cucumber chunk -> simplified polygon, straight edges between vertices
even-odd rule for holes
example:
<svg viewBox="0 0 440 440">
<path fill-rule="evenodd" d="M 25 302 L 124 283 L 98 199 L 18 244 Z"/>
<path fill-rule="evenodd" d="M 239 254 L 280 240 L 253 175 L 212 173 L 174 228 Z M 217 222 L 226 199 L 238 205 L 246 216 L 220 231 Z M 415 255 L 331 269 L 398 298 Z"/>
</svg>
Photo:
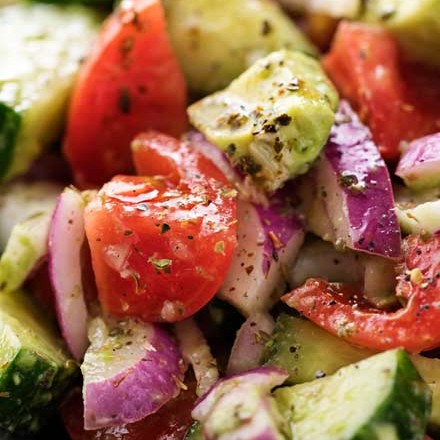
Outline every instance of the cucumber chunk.
<svg viewBox="0 0 440 440">
<path fill-rule="evenodd" d="M 294 317 L 283 313 L 277 318 L 274 330 L 266 346 L 265 354 L 263 356 L 265 365 L 272 365 L 286 370 L 290 375 L 286 383 L 295 384 L 311 381 L 318 378 L 332 374 L 339 368 L 366 358 L 376 353 L 367 349 L 353 346 L 344 340 L 329 333 L 307 320 L 298 317 Z"/>
<path fill-rule="evenodd" d="M 312 439 L 329 440 L 380 440 L 386 438 L 393 438 L 401 440 L 421 440 L 424 436 L 431 403 L 431 392 L 418 373 L 406 352 L 401 349 L 393 349 L 340 369 L 334 375 L 307 383 L 279 389 L 274 392 L 281 412 L 291 423 L 292 433 L 295 440 L 308 440 Z"/>
<path fill-rule="evenodd" d="M 317 157 L 326 142 L 335 117 L 334 113 L 338 104 L 338 94 L 316 60 L 299 52 L 283 50 L 271 54 L 261 59 L 235 80 L 223 91 L 213 94 L 190 106 L 188 111 L 191 122 L 198 129 L 213 143 L 228 154 L 231 160 L 243 173 L 251 176 L 257 185 L 271 193 L 282 186 L 286 180 L 307 172 L 311 164 Z"/>
<path fill-rule="evenodd" d="M 49 413 L 53 410 L 57 399 L 64 390 L 77 371 L 76 364 L 68 358 L 61 342 L 47 323 L 47 319 L 39 314 L 35 304 L 24 294 L 20 292 L 8 293 L 1 292 L 0 297 L 0 427 L 11 432 L 36 432 L 48 417 Z"/>
<path fill-rule="evenodd" d="M 341 338 L 329 333 L 307 320 L 281 313 L 277 319 L 274 330 L 266 344 L 266 348 L 262 362 L 266 365 L 271 365 L 283 369 L 290 374 L 285 383 L 294 384 L 308 382 L 320 377 L 324 377 L 335 373 L 338 369 L 371 356 L 376 353 L 368 349 L 351 345 Z M 427 358 L 420 355 L 412 355 L 411 358 L 419 373 L 432 390 L 432 408 L 429 420 L 431 426 L 440 427 L 440 359 Z"/>
<path fill-rule="evenodd" d="M 81 60 L 87 52 L 96 34 L 99 20 L 93 11 L 79 6 L 64 6 L 18 3 L 0 8 L 0 56 L 2 69 L 0 75 L 0 180 L 7 180 L 26 171 L 34 159 L 57 138 L 61 131 L 68 98 Z"/>
</svg>

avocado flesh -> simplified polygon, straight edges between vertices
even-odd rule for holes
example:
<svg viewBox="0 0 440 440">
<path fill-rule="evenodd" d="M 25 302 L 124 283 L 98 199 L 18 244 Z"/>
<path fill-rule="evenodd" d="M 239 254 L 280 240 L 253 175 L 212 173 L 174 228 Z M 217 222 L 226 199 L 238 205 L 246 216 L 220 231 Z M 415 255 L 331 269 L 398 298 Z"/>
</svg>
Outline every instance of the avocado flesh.
<svg viewBox="0 0 440 440">
<path fill-rule="evenodd" d="M 269 193 L 274 191 L 283 185 L 286 180 L 307 172 L 325 144 L 335 117 L 338 100 L 337 92 L 315 59 L 301 53 L 282 50 L 271 54 L 257 62 L 222 91 L 211 95 L 191 105 L 188 110 L 191 123 L 214 144 L 227 153 L 232 163 L 238 167 L 243 174 L 250 175 L 256 184 Z"/>
<path fill-rule="evenodd" d="M 184 71 L 190 90 L 197 96 L 202 96 L 224 88 L 258 59 L 272 52 L 283 48 L 300 51 L 317 56 L 317 51 L 296 26 L 289 17 L 285 15 L 277 4 L 269 0 L 170 0 L 164 2 L 170 36 L 177 56 Z"/>
<path fill-rule="evenodd" d="M 21 292 L 6 293 L 0 291 L 0 427 L 8 431 L 20 433 L 36 432 L 48 418 L 55 407 L 57 399 L 77 372 L 76 364 L 68 356 L 61 341 L 57 338 L 54 331 L 47 322 L 47 318 L 41 315 L 33 301 Z"/>
<path fill-rule="evenodd" d="M 364 18 L 366 21 L 379 23 L 387 28 L 397 37 L 405 55 L 409 58 L 435 67 L 440 68 L 440 2 L 437 0 L 367 0 Z"/>
</svg>

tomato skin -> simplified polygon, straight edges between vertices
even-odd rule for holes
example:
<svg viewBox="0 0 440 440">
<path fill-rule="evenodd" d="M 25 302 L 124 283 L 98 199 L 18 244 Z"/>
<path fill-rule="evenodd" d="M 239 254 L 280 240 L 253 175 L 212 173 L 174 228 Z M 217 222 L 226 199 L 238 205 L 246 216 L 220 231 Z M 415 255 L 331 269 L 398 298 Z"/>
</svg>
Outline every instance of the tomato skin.
<svg viewBox="0 0 440 440">
<path fill-rule="evenodd" d="M 78 389 L 73 391 L 61 408 L 62 417 L 67 430 L 72 440 L 168 440 L 182 440 L 186 432 L 193 422 L 191 415 L 191 411 L 197 398 L 195 391 L 195 380 L 185 382 L 189 390 L 182 390 L 179 396 L 169 402 L 156 413 L 149 416 L 138 422 L 130 424 L 92 431 L 85 431 L 83 427 L 84 423 L 83 418 L 83 404 L 80 390 Z"/>
<path fill-rule="evenodd" d="M 383 157 L 388 160 L 398 159 L 399 154 L 399 145 L 401 141 L 409 141 L 440 130 L 440 92 L 438 88 L 438 73 L 429 71 L 421 66 L 401 63 L 397 42 L 393 36 L 380 26 L 343 22 L 339 26 L 330 51 L 324 58 L 323 63 L 325 69 L 343 97 L 347 98 L 360 114 L 363 120 L 367 122 Z"/>
<path fill-rule="evenodd" d="M 67 132 L 64 144 L 64 152 L 72 168 L 76 183 L 82 187 L 97 186 L 107 181 L 116 174 L 130 172 L 133 168 L 129 143 L 141 131 L 152 128 L 177 136 L 183 133 L 187 127 L 186 106 L 186 87 L 184 77 L 173 51 L 167 34 L 163 9 L 159 0 L 134 0 L 130 2 L 122 2 L 120 7 L 106 21 L 98 39 L 80 72 L 69 110 Z"/>
<path fill-rule="evenodd" d="M 168 136 L 160 149 L 156 151 L 155 160 L 160 168 L 161 153 L 166 165 L 173 155 L 176 169 L 184 170 L 184 165 L 188 165 L 187 170 L 173 180 L 167 176 L 117 176 L 104 186 L 85 210 L 85 228 L 92 255 L 92 261 L 97 283 L 99 298 L 103 309 L 117 316 L 137 316 L 147 321 L 172 322 L 183 319 L 195 313 L 213 297 L 223 281 L 231 263 L 236 242 L 236 192 L 227 186 L 225 177 L 196 150 L 192 150 Z M 148 135 L 144 135 L 137 141 L 145 144 L 139 151 L 148 152 Z M 157 134 L 152 134 L 151 139 L 158 139 Z M 222 181 L 215 179 L 216 175 L 221 176 Z M 207 174 L 212 169 L 214 177 Z"/>
<path fill-rule="evenodd" d="M 378 350 L 385 350 L 396 347 L 402 347 L 411 352 L 419 352 L 440 346 L 440 265 L 440 236 L 435 235 L 425 240 L 420 236 L 413 235 L 406 238 L 403 245 L 405 258 L 396 289 L 396 295 L 405 302 L 406 306 L 394 312 L 385 312 L 369 307 L 357 299 L 363 296 L 359 293 L 357 298 L 353 298 L 353 288 L 319 279 L 310 279 L 301 287 L 282 297 L 283 301 L 326 330 L 342 337 L 355 344 Z"/>
</svg>

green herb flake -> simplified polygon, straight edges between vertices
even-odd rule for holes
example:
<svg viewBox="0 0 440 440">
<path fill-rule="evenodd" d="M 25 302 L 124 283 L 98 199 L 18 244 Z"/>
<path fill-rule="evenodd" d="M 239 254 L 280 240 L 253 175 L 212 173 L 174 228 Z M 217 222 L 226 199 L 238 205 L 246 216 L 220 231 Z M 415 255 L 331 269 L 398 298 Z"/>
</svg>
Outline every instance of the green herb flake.
<svg viewBox="0 0 440 440">
<path fill-rule="evenodd" d="M 161 229 L 161 234 L 164 234 L 170 230 L 171 228 L 167 223 L 163 223 Z"/>
<path fill-rule="evenodd" d="M 220 254 L 225 255 L 225 245 L 224 241 L 219 241 L 215 244 L 214 248 L 214 252 Z"/>
<path fill-rule="evenodd" d="M 171 271 L 172 260 L 168 259 L 158 259 L 151 257 L 148 260 L 149 264 L 150 263 L 154 266 L 156 270 L 165 272 L 166 273 L 170 273 Z"/>
</svg>

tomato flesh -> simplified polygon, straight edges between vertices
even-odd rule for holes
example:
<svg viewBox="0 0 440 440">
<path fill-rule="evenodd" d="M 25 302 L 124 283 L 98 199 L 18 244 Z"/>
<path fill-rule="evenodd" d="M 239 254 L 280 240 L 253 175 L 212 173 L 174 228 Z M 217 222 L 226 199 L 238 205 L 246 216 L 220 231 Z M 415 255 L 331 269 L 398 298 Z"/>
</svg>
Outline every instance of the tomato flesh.
<svg viewBox="0 0 440 440">
<path fill-rule="evenodd" d="M 172 138 L 153 133 L 140 136 L 136 141 L 135 160 L 141 171 L 142 156 L 148 160 L 150 150 L 155 152 L 154 161 L 160 170 L 172 166 L 180 170 L 180 176 L 117 176 L 104 186 L 85 210 L 85 224 L 100 301 L 105 310 L 117 316 L 137 316 L 147 321 L 160 321 L 173 322 L 192 315 L 212 298 L 225 278 L 231 262 L 236 244 L 236 192 L 228 186 L 222 173 L 198 152 Z M 154 145 L 162 138 L 161 149 L 155 150 Z M 162 155 L 164 165 L 160 165 Z M 171 157 L 174 165 L 170 165 Z"/>
<path fill-rule="evenodd" d="M 325 69 L 343 97 L 347 98 L 368 124 L 384 159 L 395 160 L 399 155 L 399 146 L 402 141 L 409 141 L 440 130 L 440 90 L 437 86 L 438 80 L 438 72 L 431 72 L 418 65 L 406 64 L 401 61 L 397 43 L 393 36 L 381 27 L 354 23 L 342 22 L 339 26 L 330 51 L 324 58 L 323 63 Z"/>
<path fill-rule="evenodd" d="M 130 172 L 133 168 L 129 143 L 141 131 L 152 128 L 177 136 L 183 133 L 187 127 L 186 108 L 186 89 L 184 77 L 173 51 L 167 34 L 163 9 L 159 0 L 134 0 L 122 2 L 120 7 L 107 20 L 96 43 L 81 70 L 73 95 L 69 111 L 66 137 L 64 144 L 64 152 L 72 168 L 76 183 L 82 187 L 101 185 L 116 174 Z"/>
<path fill-rule="evenodd" d="M 301 287 L 282 297 L 283 301 L 329 332 L 343 337 L 355 344 L 378 350 L 385 350 L 396 347 L 403 347 L 412 352 L 420 352 L 440 346 L 440 265 L 440 236 L 435 235 L 427 239 L 414 235 L 406 238 L 403 244 L 405 259 L 396 290 L 396 295 L 405 306 L 394 312 L 380 311 L 367 306 L 361 299 L 362 293 L 355 297 L 353 288 L 319 279 L 310 279 Z"/>
</svg>

